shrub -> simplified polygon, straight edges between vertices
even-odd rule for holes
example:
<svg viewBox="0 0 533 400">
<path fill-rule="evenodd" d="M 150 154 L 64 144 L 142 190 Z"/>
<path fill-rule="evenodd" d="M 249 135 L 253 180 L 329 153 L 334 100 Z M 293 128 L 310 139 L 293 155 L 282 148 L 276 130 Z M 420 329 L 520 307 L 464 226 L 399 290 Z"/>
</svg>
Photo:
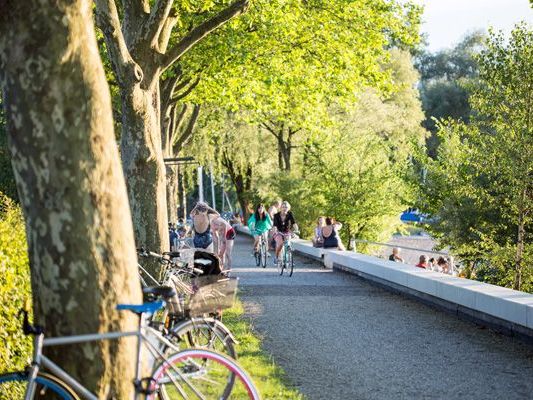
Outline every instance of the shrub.
<svg viewBox="0 0 533 400">
<path fill-rule="evenodd" d="M 0 192 L 0 321 L 0 371 L 18 369 L 22 368 L 31 352 L 31 340 L 22 334 L 21 325 L 17 317 L 18 312 L 31 297 L 29 265 L 23 216 L 20 207 L 5 195 Z"/>
</svg>

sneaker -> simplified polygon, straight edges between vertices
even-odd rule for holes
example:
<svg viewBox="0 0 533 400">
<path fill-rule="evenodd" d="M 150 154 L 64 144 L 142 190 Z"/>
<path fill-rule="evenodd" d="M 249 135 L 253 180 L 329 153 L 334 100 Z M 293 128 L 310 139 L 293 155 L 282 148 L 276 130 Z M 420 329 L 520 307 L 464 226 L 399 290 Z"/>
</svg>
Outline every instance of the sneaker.
<svg viewBox="0 0 533 400">
<path fill-rule="evenodd" d="M 277 260 L 276 256 L 273 256 L 272 261 L 273 259 L 273 265 L 276 266 L 277 266 Z"/>
</svg>

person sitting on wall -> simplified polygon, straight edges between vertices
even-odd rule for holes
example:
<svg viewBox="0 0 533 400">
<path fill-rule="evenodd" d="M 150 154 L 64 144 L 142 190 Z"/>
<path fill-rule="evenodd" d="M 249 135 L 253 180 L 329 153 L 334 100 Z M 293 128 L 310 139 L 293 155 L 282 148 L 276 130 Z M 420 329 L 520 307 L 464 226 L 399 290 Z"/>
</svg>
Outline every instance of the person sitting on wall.
<svg viewBox="0 0 533 400">
<path fill-rule="evenodd" d="M 392 250 L 392 254 L 389 257 L 389 261 L 404 263 L 404 259 L 400 256 L 400 248 L 396 247 L 395 246 Z"/>
<path fill-rule="evenodd" d="M 448 262 L 445 257 L 440 256 L 437 261 L 438 271 L 439 272 L 448 274 L 449 272 L 449 266 Z"/>
<path fill-rule="evenodd" d="M 314 235 L 312 240 L 314 248 L 315 247 L 323 247 L 323 244 L 322 229 L 325 225 L 325 218 L 324 216 L 320 216 L 317 220 L 317 225 L 315 226 Z"/>
<path fill-rule="evenodd" d="M 346 250 L 342 243 L 338 232 L 342 227 L 341 223 L 334 221 L 334 218 L 327 217 L 325 220 L 325 226 L 321 230 L 321 235 L 323 239 L 323 248 L 335 248 L 339 250 Z"/>
<path fill-rule="evenodd" d="M 426 255 L 421 255 L 419 258 L 419 263 L 414 266 L 421 268 L 426 269 L 428 268 L 428 259 Z"/>
</svg>

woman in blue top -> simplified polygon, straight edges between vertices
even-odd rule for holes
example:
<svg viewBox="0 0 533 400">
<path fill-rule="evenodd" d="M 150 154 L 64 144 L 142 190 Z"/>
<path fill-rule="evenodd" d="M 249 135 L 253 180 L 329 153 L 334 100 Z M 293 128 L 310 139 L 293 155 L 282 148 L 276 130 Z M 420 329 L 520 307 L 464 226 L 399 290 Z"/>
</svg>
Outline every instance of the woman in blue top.
<svg viewBox="0 0 533 400">
<path fill-rule="evenodd" d="M 266 211 L 264 204 L 260 203 L 256 207 L 255 211 L 250 217 L 247 224 L 254 239 L 254 253 L 259 250 L 259 240 L 261 235 L 265 235 L 270 229 L 272 226 L 272 221 L 269 214 Z"/>
</svg>

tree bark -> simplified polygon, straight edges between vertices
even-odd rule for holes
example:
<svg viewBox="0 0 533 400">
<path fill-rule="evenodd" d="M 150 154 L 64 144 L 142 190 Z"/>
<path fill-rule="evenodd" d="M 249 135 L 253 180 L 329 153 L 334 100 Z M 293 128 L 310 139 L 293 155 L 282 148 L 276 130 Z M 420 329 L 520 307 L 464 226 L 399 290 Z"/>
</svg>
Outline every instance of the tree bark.
<svg viewBox="0 0 533 400">
<path fill-rule="evenodd" d="M 141 301 L 140 284 L 138 278 L 131 220 L 126 191 L 113 131 L 111 101 L 92 26 L 92 3 L 88 0 L 58 0 L 52 3 L 30 0 L 4 2 L 0 16 L 0 82 L 4 95 L 10 153 L 26 223 L 35 318 L 37 323 L 45 326 L 47 336 L 93 333 L 119 329 L 135 330 L 137 319 L 128 313 L 116 313 L 115 306 L 119 302 L 136 303 Z M 133 393 L 135 343 L 129 340 L 114 342 L 75 344 L 76 351 L 65 351 L 64 347 L 45 347 L 46 354 L 101 398 L 131 398 Z"/>
<path fill-rule="evenodd" d="M 179 177 L 178 172 L 178 165 L 167 166 L 167 172 L 166 176 L 167 182 L 167 202 L 169 221 L 176 224 L 178 218 L 178 214 L 177 212 L 179 199 L 178 198 Z"/>
<path fill-rule="evenodd" d="M 123 168 L 126 178 L 135 234 L 136 244 L 157 252 L 168 251 L 169 247 L 167 206 L 166 205 L 166 171 L 163 159 L 159 110 L 159 84 L 156 80 L 152 88 L 144 89 L 139 85 L 133 85 L 123 97 L 122 106 L 122 121 L 121 152 Z"/>
<path fill-rule="evenodd" d="M 246 223 L 251 213 L 251 208 L 250 193 L 253 174 L 253 169 L 250 164 L 246 166 L 244 172 L 237 170 L 229 158 L 227 154 L 222 154 L 222 164 L 226 169 L 235 188 L 237 198 L 243 214 L 243 218 Z"/>
</svg>

